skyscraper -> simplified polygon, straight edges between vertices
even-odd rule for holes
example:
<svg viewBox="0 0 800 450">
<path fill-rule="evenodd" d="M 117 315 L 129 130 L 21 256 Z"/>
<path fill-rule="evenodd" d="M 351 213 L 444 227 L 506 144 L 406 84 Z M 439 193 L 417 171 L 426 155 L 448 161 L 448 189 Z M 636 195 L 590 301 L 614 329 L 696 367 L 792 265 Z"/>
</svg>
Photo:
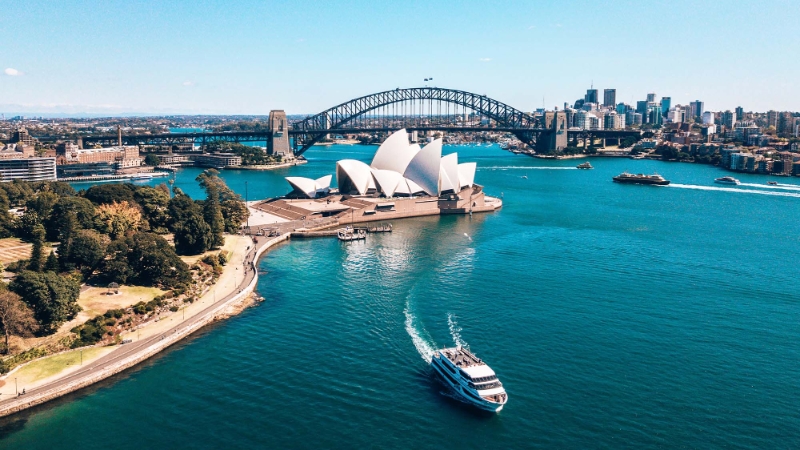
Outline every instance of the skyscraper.
<svg viewBox="0 0 800 450">
<path fill-rule="evenodd" d="M 616 89 L 604 89 L 604 100 L 603 105 L 607 107 L 614 107 L 616 104 Z"/>
<path fill-rule="evenodd" d="M 697 100 L 695 101 L 690 103 L 691 110 L 691 114 L 693 118 L 701 117 L 704 111 L 704 103 L 701 101 Z"/>
<path fill-rule="evenodd" d="M 742 107 L 740 106 L 739 106 L 735 109 L 737 120 L 744 120 L 744 111 Z"/>
<path fill-rule="evenodd" d="M 671 97 L 662 97 L 661 101 L 662 115 L 666 116 L 668 112 L 671 108 Z"/>
<path fill-rule="evenodd" d="M 655 102 L 656 94 L 654 93 L 648 93 L 647 96 L 647 102 L 649 103 L 653 103 Z"/>
<path fill-rule="evenodd" d="M 593 103 L 597 104 L 598 102 L 598 90 L 596 89 L 588 89 L 585 98 L 585 103 Z"/>
</svg>

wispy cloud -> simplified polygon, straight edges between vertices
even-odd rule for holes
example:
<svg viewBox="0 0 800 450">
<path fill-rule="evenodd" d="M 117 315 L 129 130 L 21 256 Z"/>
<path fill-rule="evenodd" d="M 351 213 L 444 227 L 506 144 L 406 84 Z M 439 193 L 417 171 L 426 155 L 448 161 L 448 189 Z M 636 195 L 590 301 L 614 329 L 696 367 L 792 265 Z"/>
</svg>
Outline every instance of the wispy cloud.
<svg viewBox="0 0 800 450">
<path fill-rule="evenodd" d="M 6 68 L 4 71 L 5 75 L 10 76 L 19 76 L 23 75 L 23 72 L 13 68 Z"/>
<path fill-rule="evenodd" d="M 192 81 L 186 81 L 181 84 L 184 86 L 193 86 L 194 84 L 194 82 Z"/>
<path fill-rule="evenodd" d="M 479 61 L 482 62 L 488 62 L 492 60 L 492 58 L 480 58 Z"/>
</svg>

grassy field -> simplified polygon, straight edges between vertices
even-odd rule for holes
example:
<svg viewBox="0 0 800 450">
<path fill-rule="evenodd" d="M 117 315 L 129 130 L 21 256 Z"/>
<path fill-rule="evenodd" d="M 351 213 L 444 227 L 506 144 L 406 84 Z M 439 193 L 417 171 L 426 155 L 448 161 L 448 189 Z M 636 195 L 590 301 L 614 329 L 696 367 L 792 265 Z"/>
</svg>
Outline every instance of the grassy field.
<svg viewBox="0 0 800 450">
<path fill-rule="evenodd" d="M 7 265 L 12 262 L 30 258 L 32 244 L 24 242 L 17 238 L 5 238 L 0 240 L 0 263 Z M 44 252 L 45 257 L 49 253 L 51 249 L 49 246 L 45 245 Z"/>
<path fill-rule="evenodd" d="M 83 308 L 82 314 L 86 314 L 88 319 L 100 314 L 104 314 L 107 310 L 123 308 L 133 305 L 141 301 L 146 302 L 152 300 L 155 296 L 162 295 L 165 291 L 156 288 L 136 286 L 121 286 L 119 289 L 120 294 L 107 295 L 108 288 L 90 287 L 82 292 L 78 300 L 78 304 Z"/>
<path fill-rule="evenodd" d="M 16 378 L 20 389 L 25 386 L 55 375 L 65 369 L 81 365 L 81 359 L 85 364 L 91 360 L 101 356 L 115 349 L 117 347 L 95 347 L 82 350 L 76 350 L 40 359 L 32 362 L 22 368 L 13 374 L 13 378 Z M 14 393 L 14 380 L 9 384 L 7 379 L 5 384 L 2 388 L 2 394 Z"/>
</svg>

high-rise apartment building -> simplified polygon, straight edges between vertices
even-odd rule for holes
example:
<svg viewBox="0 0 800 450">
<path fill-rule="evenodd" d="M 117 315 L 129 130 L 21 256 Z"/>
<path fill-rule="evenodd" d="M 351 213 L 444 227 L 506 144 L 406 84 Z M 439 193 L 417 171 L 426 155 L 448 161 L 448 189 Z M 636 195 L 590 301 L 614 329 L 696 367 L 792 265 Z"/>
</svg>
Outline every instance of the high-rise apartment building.
<svg viewBox="0 0 800 450">
<path fill-rule="evenodd" d="M 604 98 L 603 105 L 606 107 L 611 107 L 613 108 L 616 104 L 616 89 L 604 89 Z"/>
<path fill-rule="evenodd" d="M 702 118 L 702 123 L 705 125 L 713 125 L 715 121 L 715 116 L 714 112 L 708 111 L 707 111 L 703 113 Z"/>
<path fill-rule="evenodd" d="M 737 120 L 741 120 L 740 121 L 745 119 L 743 107 L 739 106 L 735 109 Z"/>
<path fill-rule="evenodd" d="M 766 127 L 769 128 L 770 126 L 775 128 L 777 129 L 778 116 L 779 114 L 777 111 L 771 110 L 767 112 L 767 119 Z"/>
<path fill-rule="evenodd" d="M 733 129 L 737 119 L 736 117 L 736 113 L 729 110 L 726 110 L 722 115 L 722 125 L 724 126 L 729 130 Z"/>
<path fill-rule="evenodd" d="M 704 103 L 701 101 L 697 100 L 695 101 L 690 103 L 691 113 L 691 114 L 693 118 L 697 118 L 701 117 L 704 111 Z"/>
<path fill-rule="evenodd" d="M 655 102 L 656 94 L 654 93 L 648 93 L 647 96 L 647 100 L 645 100 L 649 103 L 653 103 Z"/>
</svg>

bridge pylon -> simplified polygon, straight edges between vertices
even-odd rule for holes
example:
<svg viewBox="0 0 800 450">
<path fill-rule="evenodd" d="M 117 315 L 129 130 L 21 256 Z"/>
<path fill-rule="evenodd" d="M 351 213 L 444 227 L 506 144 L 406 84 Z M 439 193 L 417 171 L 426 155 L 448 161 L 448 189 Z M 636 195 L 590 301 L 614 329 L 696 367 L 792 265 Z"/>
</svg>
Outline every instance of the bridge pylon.
<svg viewBox="0 0 800 450">
<path fill-rule="evenodd" d="M 284 157 L 293 155 L 289 139 L 289 131 L 285 110 L 271 110 L 269 117 L 269 129 L 273 135 L 267 141 L 267 153 L 271 155 Z"/>
</svg>

